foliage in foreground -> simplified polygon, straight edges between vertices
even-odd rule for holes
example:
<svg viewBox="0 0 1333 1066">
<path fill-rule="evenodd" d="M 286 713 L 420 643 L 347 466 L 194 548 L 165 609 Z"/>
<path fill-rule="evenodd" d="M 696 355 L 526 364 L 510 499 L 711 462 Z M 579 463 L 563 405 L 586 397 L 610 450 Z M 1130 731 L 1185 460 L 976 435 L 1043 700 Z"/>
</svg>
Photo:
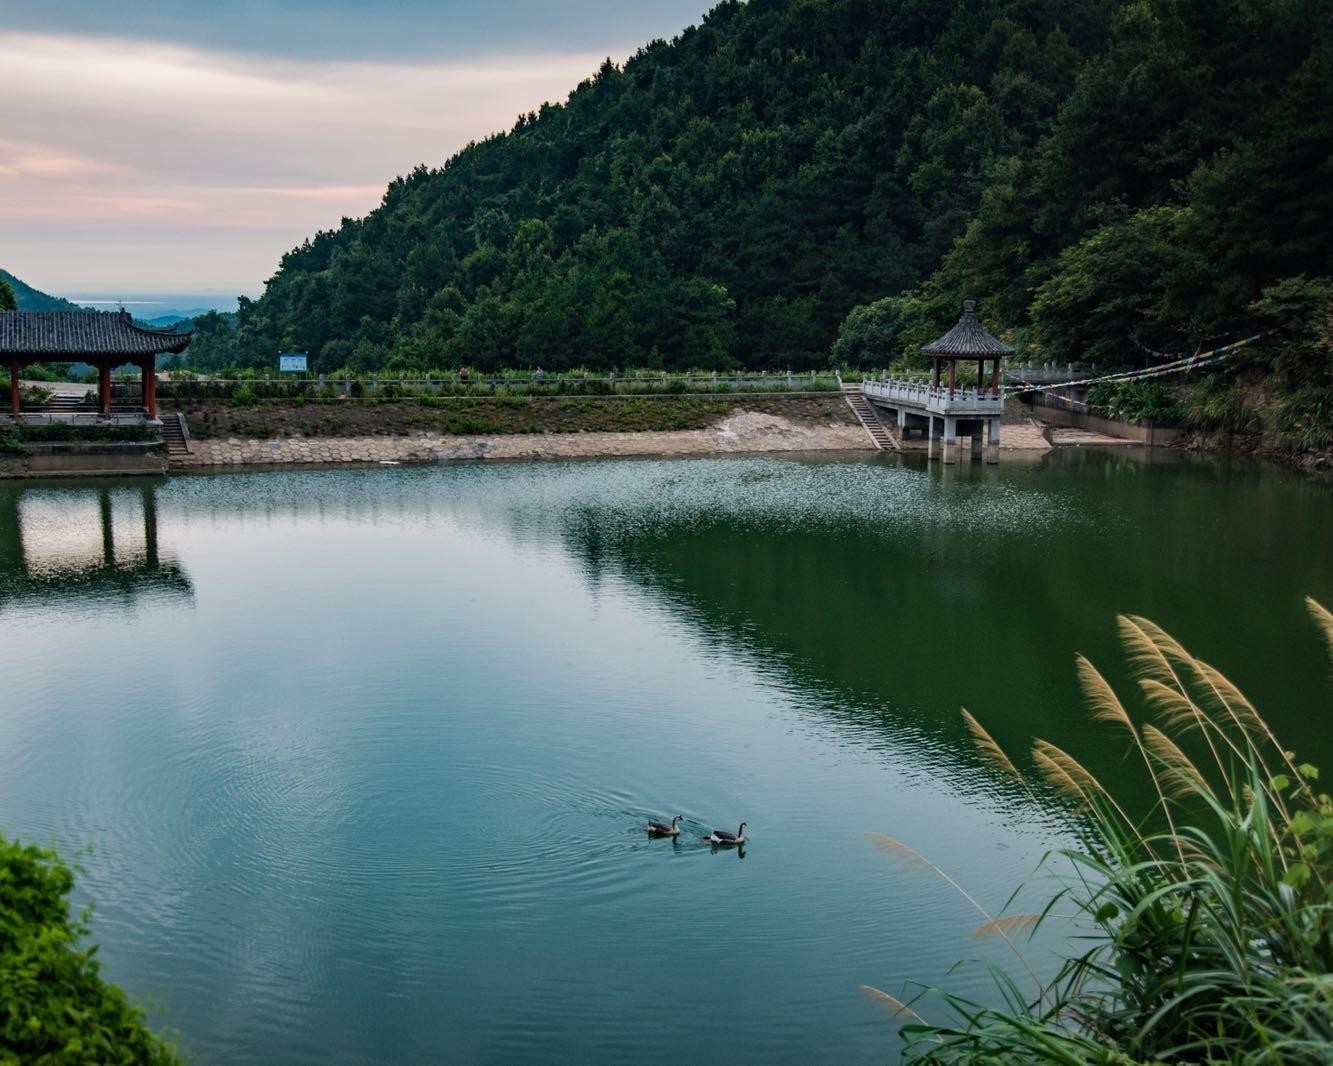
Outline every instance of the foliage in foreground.
<svg viewBox="0 0 1333 1066">
<path fill-rule="evenodd" d="M 87 931 L 87 913 L 71 916 L 68 899 L 73 883 L 72 873 L 53 852 L 0 838 L 0 1063 L 82 1063 L 173 1064 L 181 1061 L 174 1050 L 148 1028 L 143 1011 L 130 1003 L 124 992 L 101 976 L 95 948 L 81 943 Z"/>
<path fill-rule="evenodd" d="M 996 1009 L 941 992 L 957 1023 L 929 1024 L 907 1005 L 873 988 L 865 990 L 901 1018 L 909 1058 L 922 1062 L 1145 1063 L 1156 1062 L 1325 1063 L 1333 1043 L 1333 944 L 1329 887 L 1333 884 L 1333 802 L 1314 788 L 1318 770 L 1283 748 L 1255 707 L 1215 668 L 1195 657 L 1163 630 L 1142 617 L 1120 617 L 1120 633 L 1156 722 L 1136 722 L 1095 666 L 1080 656 L 1077 669 L 1094 718 L 1124 731 L 1152 781 L 1156 802 L 1146 817 L 1131 816 L 1108 788 L 1068 753 L 1039 739 L 1031 752 L 1041 780 L 1029 782 L 977 720 L 963 712 L 981 753 L 996 767 L 1021 782 L 1035 804 L 1072 818 L 1078 846 L 1060 850 L 1044 864 L 1062 887 L 1040 913 L 992 917 L 967 896 L 988 919 L 977 934 L 1001 936 L 1022 960 L 1017 940 L 1071 907 L 1086 950 L 1065 962 L 1052 982 L 1029 994 L 1010 976 L 996 974 L 1005 1005 Z M 873 838 L 887 850 L 951 878 L 896 840 Z M 1309 608 L 1333 652 L 1333 614 L 1309 599 Z"/>
</svg>

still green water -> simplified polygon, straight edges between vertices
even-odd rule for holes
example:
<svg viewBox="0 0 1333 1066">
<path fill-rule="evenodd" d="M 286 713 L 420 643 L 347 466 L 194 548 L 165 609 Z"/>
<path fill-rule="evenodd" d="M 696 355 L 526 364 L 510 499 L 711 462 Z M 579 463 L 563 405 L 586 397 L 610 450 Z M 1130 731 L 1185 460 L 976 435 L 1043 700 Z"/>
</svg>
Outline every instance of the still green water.
<svg viewBox="0 0 1333 1066">
<path fill-rule="evenodd" d="M 863 981 L 902 995 L 915 981 L 989 998 L 982 965 L 948 972 L 960 958 L 1007 964 L 1001 947 L 968 935 L 982 919 L 942 883 L 883 857 L 862 835 L 875 830 L 912 844 L 995 909 L 1034 871 L 1053 834 L 970 750 L 957 710 L 966 705 L 1016 754 L 1037 734 L 1069 747 L 1110 778 L 1129 772 L 1122 739 L 1087 723 L 1072 674 L 1077 650 L 1123 681 L 1114 614 L 1145 613 L 1234 678 L 1302 756 L 1333 770 L 1327 659 L 1301 603 L 1307 592 L 1333 604 L 1333 492 L 1326 483 L 1256 466 L 1119 453 L 1056 452 L 1039 461 L 942 470 L 895 458 L 623 461 L 245 474 L 154 483 L 0 484 L 0 829 L 84 855 L 80 895 L 96 901 L 94 928 L 109 975 L 142 999 L 203 1063 L 886 1061 L 898 1053 L 892 1021 L 856 991 Z M 745 852 L 710 849 L 698 835 L 747 820 Z M 637 826 L 680 813 L 687 820 L 680 840 L 647 840 Z M 1063 932 L 1050 928 L 1028 951 L 1048 973 Z M 1015 906 L 1043 898 L 1038 883 Z"/>
</svg>

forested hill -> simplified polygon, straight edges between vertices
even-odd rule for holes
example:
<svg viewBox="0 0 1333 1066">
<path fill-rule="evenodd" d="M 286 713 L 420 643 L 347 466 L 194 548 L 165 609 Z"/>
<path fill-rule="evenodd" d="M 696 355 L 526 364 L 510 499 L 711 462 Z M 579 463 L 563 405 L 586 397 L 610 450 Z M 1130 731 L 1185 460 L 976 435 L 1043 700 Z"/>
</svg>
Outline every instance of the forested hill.
<svg viewBox="0 0 1333 1066">
<path fill-rule="evenodd" d="M 34 288 L 4 269 L 0 269 L 0 279 L 8 284 L 14 295 L 18 309 L 25 311 L 70 311 L 83 310 L 80 306 L 66 299 L 49 295 Z"/>
<path fill-rule="evenodd" d="M 962 294 L 979 297 L 987 320 L 1048 357 L 1116 360 L 1249 328 L 1266 314 L 1256 303 L 1267 286 L 1286 284 L 1269 319 L 1310 298 L 1308 279 L 1329 274 L 1333 232 L 1333 37 L 1327 0 L 1137 0 L 757 0 L 724 3 L 672 42 L 651 42 L 620 68 L 608 62 L 561 103 L 521 117 L 513 129 L 391 183 L 379 208 L 288 253 L 259 301 L 242 301 L 239 329 L 196 352 L 202 360 L 268 361 L 276 350 L 310 350 L 318 368 L 535 365 L 824 366 L 849 310 L 879 300 L 848 324 L 842 355 L 875 365 L 950 325 Z"/>
</svg>

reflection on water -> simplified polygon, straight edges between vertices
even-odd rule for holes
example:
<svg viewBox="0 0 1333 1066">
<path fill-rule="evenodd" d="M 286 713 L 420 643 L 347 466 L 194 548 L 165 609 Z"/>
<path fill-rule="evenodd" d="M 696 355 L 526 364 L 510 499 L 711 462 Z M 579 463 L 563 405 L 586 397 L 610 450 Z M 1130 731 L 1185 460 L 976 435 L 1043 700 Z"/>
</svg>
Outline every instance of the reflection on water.
<svg viewBox="0 0 1333 1066">
<path fill-rule="evenodd" d="M 47 608 L 62 600 L 87 607 L 97 604 L 132 606 L 150 596 L 191 596 L 190 578 L 169 552 L 164 553 L 159 542 L 157 493 L 160 482 L 143 482 L 129 488 L 13 487 L 0 492 L 0 608 L 33 601 Z"/>
<path fill-rule="evenodd" d="M 939 884 L 886 863 L 861 834 L 879 830 L 917 847 L 994 908 L 1030 873 L 1055 835 L 973 756 L 957 716 L 966 704 L 1016 753 L 1040 732 L 1117 774 L 1122 753 L 1081 716 L 1070 660 L 1082 649 L 1115 675 L 1114 612 L 1148 613 L 1231 673 L 1316 763 L 1330 742 L 1307 711 L 1327 704 L 1324 657 L 1302 619 L 1301 595 L 1333 597 L 1333 562 L 1317 550 L 1333 520 L 1326 487 L 1253 468 L 1066 453 L 1039 464 L 944 472 L 893 459 L 812 462 L 760 459 L 569 463 L 277 473 L 58 488 L 0 485 L 0 623 L 25 639 L 3 643 L 7 701 L 0 707 L 0 827 L 69 849 L 94 844 L 81 885 L 97 902 L 95 928 L 110 975 L 153 1000 L 203 1062 L 562 1061 L 883 1061 L 896 1053 L 892 1026 L 855 992 L 863 981 L 896 993 L 911 979 L 986 996 L 984 971 L 950 972 L 960 957 L 1002 961 L 1000 948 L 970 940 L 976 914 Z M 747 821 L 744 848 L 712 848 L 704 834 Z M 680 838 L 646 838 L 644 819 L 683 815 Z M 1055 929 L 1031 953 L 1047 969 Z"/>
<path fill-rule="evenodd" d="M 1333 529 L 1333 495 L 1328 484 L 1270 468 L 1134 450 L 1054 452 L 1042 465 L 933 471 L 871 464 L 804 465 L 791 475 L 781 460 L 758 460 L 738 479 L 721 463 L 690 477 L 639 475 L 632 494 L 607 490 L 567 513 L 563 538 L 597 576 L 616 574 L 649 589 L 722 647 L 747 648 L 770 669 L 781 668 L 801 686 L 824 692 L 825 705 L 866 723 L 888 701 L 894 729 L 917 725 L 967 751 L 971 744 L 956 709 L 967 705 L 1009 746 L 1022 752 L 1034 735 L 1081 746 L 1086 728 L 1072 666 L 1075 652 L 1089 654 L 1113 680 L 1125 681 L 1113 621 L 1118 612 L 1150 616 L 1235 678 L 1315 761 L 1333 762 L 1333 738 L 1310 728 L 1304 708 L 1328 704 L 1316 635 L 1305 620 L 1304 595 L 1333 599 L 1333 557 L 1321 549 Z M 1103 759 L 1113 774 L 1122 751 Z"/>
</svg>

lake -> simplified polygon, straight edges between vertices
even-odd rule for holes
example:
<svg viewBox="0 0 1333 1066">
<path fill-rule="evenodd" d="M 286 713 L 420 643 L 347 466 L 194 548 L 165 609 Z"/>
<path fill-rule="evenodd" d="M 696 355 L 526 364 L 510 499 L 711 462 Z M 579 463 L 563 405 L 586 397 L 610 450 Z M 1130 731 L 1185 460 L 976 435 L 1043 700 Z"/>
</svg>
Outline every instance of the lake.
<svg viewBox="0 0 1333 1066">
<path fill-rule="evenodd" d="M 993 999 L 985 960 L 1016 970 L 1003 945 L 970 937 L 983 918 L 941 881 L 882 855 L 864 835 L 881 832 L 911 845 L 997 910 L 1059 836 L 973 754 L 958 709 L 967 706 L 1020 761 L 1034 734 L 1064 745 L 1110 779 L 1130 774 L 1124 738 L 1087 721 L 1072 668 L 1079 650 L 1127 685 L 1114 627 L 1117 611 L 1148 615 L 1238 682 L 1300 756 L 1333 771 L 1328 659 L 1301 602 L 1307 593 L 1333 605 L 1333 492 L 1327 483 L 1255 464 L 1134 452 L 1073 450 L 987 467 L 930 468 L 914 457 L 727 458 L 270 472 L 148 482 L 0 483 L 1 831 L 77 853 L 104 966 L 204 1063 L 556 1062 L 881 1062 L 898 1054 L 893 1021 L 857 991 L 863 982 L 906 996 L 917 982 Z M 1024 952 L 1046 974 L 1066 932 L 1050 926 Z M 710 848 L 700 834 L 749 822 L 744 851 Z M 639 826 L 681 814 L 681 838 L 650 841 Z M 1014 906 L 1045 899 L 1033 882 Z"/>
</svg>

